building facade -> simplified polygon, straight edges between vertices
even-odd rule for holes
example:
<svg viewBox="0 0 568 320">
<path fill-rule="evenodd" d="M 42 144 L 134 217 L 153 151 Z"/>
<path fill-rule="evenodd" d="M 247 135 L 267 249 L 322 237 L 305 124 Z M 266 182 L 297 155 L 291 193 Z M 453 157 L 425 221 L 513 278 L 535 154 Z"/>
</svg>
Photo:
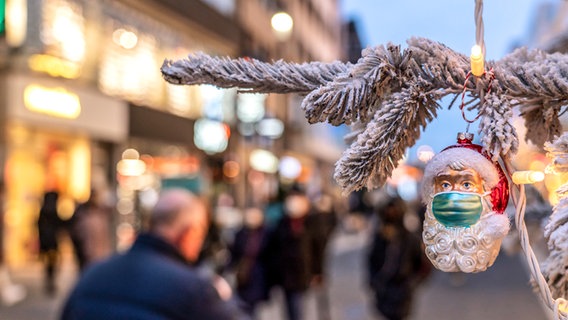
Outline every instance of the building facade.
<svg viewBox="0 0 568 320">
<path fill-rule="evenodd" d="M 60 193 L 59 210 L 63 220 L 70 217 L 76 204 L 87 199 L 92 188 L 103 189 L 116 206 L 117 239 L 119 243 L 128 241 L 138 226 L 140 207 L 156 196 L 149 191 L 144 202 L 139 201 L 144 190 L 151 190 L 163 183 L 187 183 L 198 180 L 204 154 L 193 143 L 193 123 L 204 115 L 204 107 L 211 96 L 208 89 L 177 87 L 166 84 L 161 77 L 160 67 L 164 59 L 181 58 L 197 50 L 216 55 L 235 55 L 239 52 L 240 30 L 233 20 L 222 15 L 200 1 L 130 1 L 46 0 L 40 1 L 8 0 L 6 4 L 6 21 L 1 40 L 0 101 L 0 159 L 3 170 L 2 179 L 6 189 L 4 238 L 7 263 L 17 265 L 30 261 L 37 252 L 37 231 L 35 227 L 43 192 L 55 190 Z M 122 152 L 135 147 L 146 170 L 135 173 L 136 162 L 123 161 L 117 170 L 118 163 L 133 154 Z M 223 93 L 213 93 L 219 100 Z"/>
<path fill-rule="evenodd" d="M 237 0 L 235 16 L 243 31 L 242 49 L 245 55 L 265 61 L 275 61 L 280 59 L 300 63 L 315 61 L 330 62 L 336 60 L 348 60 L 343 40 L 344 30 L 337 0 L 289 0 L 285 1 L 265 0 Z M 333 134 L 333 128 L 327 125 L 316 126 L 308 125 L 300 105 L 303 97 L 292 94 L 269 94 L 266 100 L 266 112 L 282 120 L 286 126 L 282 138 L 267 149 L 278 157 L 291 157 L 299 161 L 301 169 L 297 176 L 283 177 L 289 181 L 317 184 L 316 189 L 322 189 L 320 176 L 331 178 L 330 165 L 321 165 L 334 163 L 340 156 L 343 145 Z M 293 24 L 288 32 L 277 31 L 277 26 L 272 25 L 272 19 L 278 12 L 286 12 L 292 18 Z M 257 195 L 264 189 L 273 194 L 278 192 L 277 188 L 282 182 L 274 181 L 268 177 L 264 184 L 259 184 Z M 281 180 L 283 173 L 279 171 Z M 326 181 L 322 184 L 330 184 Z"/>
<path fill-rule="evenodd" d="M 144 222 L 145 214 L 155 200 L 160 189 L 174 186 L 187 188 L 211 199 L 213 207 L 240 207 L 264 204 L 281 183 L 275 178 L 279 159 L 292 156 L 300 165 L 289 181 L 317 178 L 321 167 L 328 171 L 342 150 L 337 135 L 323 127 L 308 127 L 300 107 L 301 97 L 293 95 L 237 95 L 236 90 L 222 90 L 209 86 L 174 86 L 164 82 L 159 71 L 164 59 L 179 59 L 198 51 L 217 56 L 247 56 L 267 61 L 283 59 L 293 62 L 347 60 L 337 0 L 202 0 L 44 0 L 40 1 L 8 0 L 6 4 L 6 23 L 0 34 L 0 160 L 5 191 L 5 227 L 0 233 L 5 240 L 5 258 L 10 265 L 28 263 L 38 252 L 36 223 L 43 193 L 58 190 L 60 215 L 65 220 L 71 216 L 77 203 L 85 201 L 93 188 L 104 191 L 114 210 L 115 238 L 118 248 L 127 247 Z M 294 21 L 291 31 L 277 33 L 271 25 L 271 18 L 278 11 L 286 11 Z M 323 151 L 313 146 L 333 146 Z"/>
</svg>

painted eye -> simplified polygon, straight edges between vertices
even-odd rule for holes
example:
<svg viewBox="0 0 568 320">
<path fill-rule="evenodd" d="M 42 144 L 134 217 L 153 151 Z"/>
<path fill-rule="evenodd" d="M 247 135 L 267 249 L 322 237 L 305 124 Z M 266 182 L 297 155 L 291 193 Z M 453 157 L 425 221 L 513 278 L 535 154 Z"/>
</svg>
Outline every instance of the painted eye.
<svg viewBox="0 0 568 320">
<path fill-rule="evenodd" d="M 451 184 L 448 182 L 443 182 L 442 181 L 441 186 L 443 189 L 447 189 L 451 188 Z"/>
<path fill-rule="evenodd" d="M 462 185 L 464 188 L 468 190 L 472 188 L 473 187 L 473 183 L 469 182 L 464 182 Z"/>
</svg>

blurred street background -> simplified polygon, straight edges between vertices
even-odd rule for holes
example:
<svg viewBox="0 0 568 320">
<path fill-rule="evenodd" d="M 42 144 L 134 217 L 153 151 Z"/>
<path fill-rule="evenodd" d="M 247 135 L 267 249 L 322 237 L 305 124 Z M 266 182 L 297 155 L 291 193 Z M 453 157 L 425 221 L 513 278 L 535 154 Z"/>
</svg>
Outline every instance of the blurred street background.
<svg viewBox="0 0 568 320">
<path fill-rule="evenodd" d="M 475 320 L 480 319 L 495 320 L 511 318 L 522 320 L 547 319 L 547 315 L 528 283 L 529 278 L 521 256 L 501 254 L 492 268 L 483 273 L 458 276 L 436 271 L 418 291 L 411 319 L 454 319 Z M 362 267 L 367 236 L 364 232 L 356 234 L 338 232 L 330 242 L 330 281 L 328 291 L 332 319 L 357 320 L 382 319 L 374 313 L 362 272 Z M 10 307 L 2 307 L 1 311 L 2 319 L 26 320 L 39 319 L 57 319 L 61 305 L 69 289 L 74 283 L 76 276 L 74 264 L 70 256 L 65 256 L 58 282 L 61 289 L 54 297 L 48 297 L 43 294 L 41 284 L 41 265 L 36 263 L 14 272 L 14 279 L 28 288 L 29 294 L 28 298 L 22 302 Z M 280 291 L 272 291 L 274 301 L 260 305 L 260 319 L 284 319 Z M 312 290 L 307 294 L 306 308 L 306 319 L 318 319 L 318 293 Z"/>
<path fill-rule="evenodd" d="M 299 63 L 314 61 L 356 63 L 364 48 L 394 42 L 402 45 L 411 36 L 429 37 L 467 55 L 474 40 L 474 1 L 446 1 L 256 0 L 45 0 L 41 1 L 5 0 L 0 1 L 0 300 L 0 320 L 57 319 L 61 306 L 84 266 L 129 248 L 138 232 L 146 226 L 147 217 L 161 190 L 175 187 L 188 189 L 207 200 L 213 224 L 204 258 L 215 271 L 225 269 L 235 233 L 243 226 L 245 208 L 261 208 L 266 225 L 275 226 L 282 216 L 285 194 L 300 187 L 315 208 L 322 194 L 328 198 L 334 221 L 325 251 L 323 287 L 314 286 L 307 291 L 305 304 L 307 319 L 318 319 L 319 308 L 329 309 L 332 319 L 382 319 L 376 312 L 366 276 L 370 240 L 376 226 L 376 213 L 389 198 L 400 197 L 407 204 L 406 229 L 419 235 L 421 223 L 419 187 L 425 163 L 446 146 L 454 143 L 457 132 L 466 129 L 458 110 L 444 100 L 438 116 L 402 160 L 384 188 L 343 194 L 333 179 L 334 165 L 347 147 L 342 137 L 350 131 L 347 125 L 308 124 L 301 109 L 302 96 L 294 94 L 249 94 L 208 86 L 175 86 L 164 82 L 159 69 L 165 59 L 178 60 L 200 51 L 213 56 L 245 57 L 266 61 L 284 60 Z M 433 270 L 416 290 L 410 319 L 547 319 L 547 314 L 529 283 L 529 275 L 513 229 L 493 267 L 480 274 L 446 274 Z M 498 60 L 520 46 L 564 53 L 568 51 L 568 2 L 559 0 L 486 1 L 485 28 L 488 59 Z M 527 222 L 538 258 L 547 256 L 541 228 L 557 200 L 555 190 L 562 184 L 558 177 L 550 176 L 528 188 Z M 513 164 L 519 168 L 543 171 L 550 161 L 539 148 L 524 142 L 523 118 L 514 118 L 521 145 Z M 259 304 L 260 319 L 283 319 L 283 293 L 274 288 L 270 300 Z M 95 246 L 88 257 L 78 257 L 74 248 L 77 232 Z M 97 203 L 97 215 L 78 224 L 78 208 Z M 52 218 L 39 219 L 51 191 L 57 194 Z M 43 241 L 46 233 L 52 241 Z"/>
</svg>

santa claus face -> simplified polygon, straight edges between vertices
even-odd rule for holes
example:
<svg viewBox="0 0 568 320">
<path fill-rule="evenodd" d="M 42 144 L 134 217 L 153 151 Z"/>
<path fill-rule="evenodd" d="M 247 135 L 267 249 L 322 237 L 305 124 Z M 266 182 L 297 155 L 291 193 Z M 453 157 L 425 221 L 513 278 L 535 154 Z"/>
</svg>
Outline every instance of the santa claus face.
<svg viewBox="0 0 568 320">
<path fill-rule="evenodd" d="M 481 193 L 483 192 L 483 186 L 481 177 L 476 171 L 470 168 L 459 170 L 447 168 L 436 175 L 434 179 L 434 189 L 435 195 L 432 200 L 432 210 L 435 218 L 447 227 L 468 227 L 476 223 L 479 219 L 483 210 L 483 205 Z"/>
<path fill-rule="evenodd" d="M 467 272 L 480 272 L 492 265 L 499 251 L 502 237 L 491 232 L 495 217 L 504 215 L 491 213 L 489 203 L 484 198 L 483 181 L 479 174 L 471 168 L 465 168 L 461 170 L 446 168 L 437 174 L 434 179 L 434 195 L 430 195 L 432 200 L 428 205 L 424 223 L 423 238 L 426 248 L 426 254 L 431 261 L 438 269 L 448 272 L 458 271 Z"/>
</svg>

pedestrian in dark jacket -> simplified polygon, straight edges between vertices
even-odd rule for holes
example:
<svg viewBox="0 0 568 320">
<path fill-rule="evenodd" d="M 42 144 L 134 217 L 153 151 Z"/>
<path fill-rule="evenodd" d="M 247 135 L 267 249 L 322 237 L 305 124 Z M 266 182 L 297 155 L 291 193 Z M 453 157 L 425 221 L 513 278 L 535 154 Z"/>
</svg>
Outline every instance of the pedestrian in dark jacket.
<svg viewBox="0 0 568 320">
<path fill-rule="evenodd" d="M 374 294 L 376 309 L 386 318 L 390 320 L 401 320 L 407 318 L 410 313 L 414 291 L 421 278 L 422 263 L 424 262 L 420 239 L 404 227 L 403 220 L 406 209 L 406 203 L 401 198 L 392 198 L 385 207 L 378 210 L 379 220 L 378 227 L 374 235 L 368 259 L 369 285 Z"/>
<path fill-rule="evenodd" d="M 306 216 L 306 227 L 310 235 L 311 250 L 312 258 L 311 271 L 312 277 L 311 282 L 316 298 L 318 315 L 320 320 L 326 320 L 331 318 L 326 279 L 326 259 L 327 247 L 332 234 L 334 232 L 337 222 L 337 216 L 334 207 L 333 199 L 330 194 L 322 193 L 315 198 L 311 212 Z"/>
<path fill-rule="evenodd" d="M 331 236 L 337 224 L 337 216 L 333 204 L 333 198 L 327 194 L 322 194 L 315 198 L 313 208 L 306 218 L 306 228 L 308 229 L 311 236 L 311 243 L 313 255 L 312 272 L 316 284 L 321 284 L 325 275 L 325 265 L 326 261 L 325 256 L 328 244 Z"/>
<path fill-rule="evenodd" d="M 282 218 L 274 231 L 271 239 L 270 250 L 275 256 L 271 264 L 270 274 L 274 277 L 275 283 L 283 288 L 287 315 L 289 320 L 296 320 L 303 319 L 303 306 L 304 294 L 308 288 L 312 280 L 312 273 L 313 255 L 311 243 L 311 236 L 306 226 L 306 217 L 310 209 L 310 202 L 306 195 L 298 191 L 292 191 L 285 199 L 285 208 L 286 216 Z"/>
<path fill-rule="evenodd" d="M 260 208 L 247 208 L 245 211 L 243 227 L 237 231 L 234 241 L 230 249 L 231 256 L 230 263 L 230 268 L 235 270 L 236 280 L 236 290 L 237 294 L 244 304 L 244 310 L 254 318 L 256 308 L 259 303 L 268 299 L 269 295 L 269 286 L 267 276 L 267 257 L 268 233 L 264 223 L 264 214 Z"/>
<path fill-rule="evenodd" d="M 239 318 L 240 313 L 227 302 L 222 300 L 210 282 L 201 277 L 189 262 L 197 260 L 207 229 L 208 223 L 206 209 L 203 203 L 190 193 L 180 189 L 165 191 L 160 197 L 150 216 L 148 232 L 139 235 L 134 244 L 126 253 L 116 255 L 87 269 L 74 289 L 65 305 L 61 319 L 65 320 L 126 319 L 204 319 L 219 320 Z"/>
<path fill-rule="evenodd" d="M 59 257 L 58 246 L 58 234 L 62 225 L 62 221 L 59 216 L 57 211 L 58 193 L 54 191 L 45 192 L 42 204 L 40 208 L 39 216 L 37 221 L 40 257 L 42 259 L 44 266 L 44 289 L 46 293 L 50 295 L 54 294 L 56 290 L 55 279 L 57 266 Z"/>
</svg>

